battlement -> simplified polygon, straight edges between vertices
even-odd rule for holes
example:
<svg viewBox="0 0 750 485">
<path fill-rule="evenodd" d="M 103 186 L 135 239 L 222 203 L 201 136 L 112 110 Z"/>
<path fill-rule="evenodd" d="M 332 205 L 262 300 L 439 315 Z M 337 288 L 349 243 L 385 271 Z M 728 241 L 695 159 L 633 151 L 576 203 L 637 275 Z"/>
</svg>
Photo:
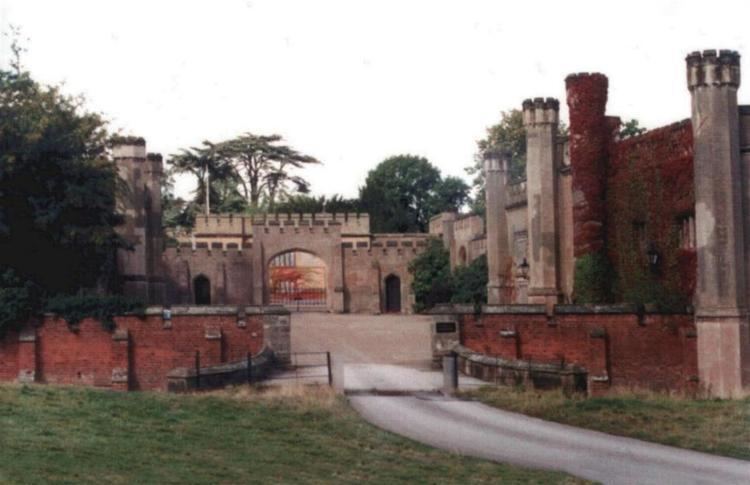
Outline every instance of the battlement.
<svg viewBox="0 0 750 485">
<path fill-rule="evenodd" d="M 112 155 L 115 160 L 120 159 L 136 159 L 141 161 L 147 159 L 145 142 L 144 140 L 143 144 L 138 144 L 134 143 L 128 144 L 117 144 L 112 146 Z"/>
<path fill-rule="evenodd" d="M 536 97 L 538 98 L 524 100 L 522 104 L 523 112 L 523 120 L 524 126 L 531 126 L 545 124 L 557 124 L 559 120 L 559 100 L 552 98 L 546 98 Z"/>
<path fill-rule="evenodd" d="M 487 172 L 494 172 L 507 171 L 508 164 L 511 156 L 509 152 L 504 150 L 488 150 L 483 154 L 484 166 L 484 170 Z"/>
<path fill-rule="evenodd" d="M 222 214 L 197 216 L 193 230 L 194 234 L 202 237 L 211 236 L 248 236 L 260 227 L 270 228 L 275 227 L 320 227 L 338 226 L 342 234 L 361 235 L 369 234 L 370 227 L 368 214 L 347 213 L 289 214 L 277 214 L 242 215 L 232 214 Z"/>
<path fill-rule="evenodd" d="M 172 246 L 165 248 L 163 255 L 168 259 L 173 259 L 179 257 L 186 258 L 210 256 L 213 257 L 239 258 L 245 259 L 251 256 L 250 250 L 253 244 L 248 244 L 240 245 L 236 243 L 198 243 L 193 248 L 191 244 L 182 243 L 176 246 Z"/>
<path fill-rule="evenodd" d="M 704 50 L 702 53 L 697 51 L 690 53 L 686 58 L 688 88 L 691 91 L 698 87 L 717 86 L 728 86 L 736 88 L 740 86 L 740 55 L 736 51 L 726 50 L 721 50 L 717 52 L 716 50 Z"/>
<path fill-rule="evenodd" d="M 608 88 L 608 80 L 607 76 L 601 73 L 578 73 L 568 75 L 565 80 L 567 98 L 567 102 L 570 109 L 574 111 L 571 115 L 571 124 L 577 113 L 575 111 L 580 109 L 587 113 L 594 111 L 599 112 L 603 115 L 606 107 Z"/>
<path fill-rule="evenodd" d="M 370 241 L 343 242 L 342 247 L 347 257 L 371 257 L 374 255 L 404 255 L 410 257 L 424 249 L 427 245 L 427 241 L 431 236 L 427 234 L 383 234 L 372 238 Z"/>
</svg>

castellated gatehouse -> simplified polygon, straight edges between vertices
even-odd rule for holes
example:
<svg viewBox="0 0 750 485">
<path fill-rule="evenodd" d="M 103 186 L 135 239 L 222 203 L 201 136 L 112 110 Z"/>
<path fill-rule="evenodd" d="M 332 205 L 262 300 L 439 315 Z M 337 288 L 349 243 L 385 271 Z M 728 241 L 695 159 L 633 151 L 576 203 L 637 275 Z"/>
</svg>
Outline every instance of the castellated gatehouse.
<svg viewBox="0 0 750 485">
<path fill-rule="evenodd" d="M 686 119 L 633 136 L 620 137 L 621 119 L 606 112 L 609 79 L 601 73 L 576 73 L 564 79 L 568 133 L 560 134 L 560 99 L 533 97 L 519 103 L 526 132 L 526 178 L 521 181 L 508 181 L 508 154 L 490 149 L 485 154 L 486 216 L 445 212 L 431 219 L 428 234 L 372 234 L 367 214 L 200 214 L 190 232 L 176 235 L 169 245 L 161 232 L 158 181 L 162 171 L 160 156 L 148 154 L 143 143 L 116 147 L 114 153 L 123 178 L 132 186 L 132 199 L 122 201 L 129 219 L 122 232 L 137 248 L 120 259 L 127 292 L 164 304 L 283 305 L 291 311 L 309 310 L 348 313 L 411 313 L 415 304 L 408 264 L 426 247 L 428 238 L 440 238 L 450 252 L 452 267 L 463 265 L 486 253 L 488 264 L 488 309 L 541 308 L 549 320 L 581 302 L 585 290 L 575 279 L 605 264 L 614 282 L 610 302 L 626 304 L 640 290 L 663 292 L 671 312 L 691 314 L 679 331 L 696 350 L 696 371 L 679 379 L 706 384 L 720 395 L 740 395 L 750 382 L 750 337 L 747 310 L 750 267 L 750 107 L 737 104 L 741 59 L 737 52 L 707 50 L 686 56 Z"/>
<path fill-rule="evenodd" d="M 305 312 L 411 314 L 416 308 L 409 263 L 426 250 L 432 238 L 442 240 L 454 269 L 487 255 L 487 303 L 482 306 L 445 304 L 433 308 L 436 353 L 458 351 L 463 372 L 494 381 L 551 380 L 598 395 L 618 386 L 706 392 L 726 398 L 747 395 L 750 384 L 750 106 L 739 104 L 740 55 L 730 50 L 689 53 L 685 61 L 686 84 L 678 87 L 684 94 L 685 119 L 641 133 L 623 134 L 621 118 L 607 112 L 608 90 L 627 88 L 599 73 L 577 73 L 560 80 L 559 97 L 533 95 L 514 106 L 522 111 L 526 140 L 525 178 L 509 179 L 510 154 L 491 146 L 483 154 L 487 214 L 442 213 L 430 219 L 427 233 L 395 234 L 372 233 L 367 213 L 269 214 L 200 214 L 187 232 L 165 234 L 162 229 L 161 198 L 162 156 L 148 153 L 143 138 L 125 138 L 111 153 L 128 188 L 117 202 L 126 219 L 119 232 L 134 248 L 117 256 L 124 292 L 157 306 L 146 325 L 124 322 L 114 337 L 91 334 L 101 344 L 105 373 L 92 369 L 90 382 L 116 382 L 127 388 L 164 388 L 165 377 L 148 369 L 164 370 L 191 360 L 192 354 L 162 334 L 181 331 L 166 316 L 170 308 L 185 321 L 196 306 L 219 312 L 193 326 L 212 365 L 240 359 L 248 349 L 260 350 L 265 339 L 278 354 L 288 353 L 288 315 Z M 0 342 L 0 354 L 12 356 L 0 366 L 0 379 L 36 380 L 42 371 L 51 382 L 56 368 L 46 361 L 51 348 L 35 344 L 57 324 L 48 321 Z M 92 364 L 83 346 L 63 372 Z M 158 363 L 138 363 L 164 355 L 162 344 L 177 356 Z M 560 105 L 567 106 L 568 120 L 560 120 Z M 58 341 L 77 345 L 67 334 Z"/>
</svg>

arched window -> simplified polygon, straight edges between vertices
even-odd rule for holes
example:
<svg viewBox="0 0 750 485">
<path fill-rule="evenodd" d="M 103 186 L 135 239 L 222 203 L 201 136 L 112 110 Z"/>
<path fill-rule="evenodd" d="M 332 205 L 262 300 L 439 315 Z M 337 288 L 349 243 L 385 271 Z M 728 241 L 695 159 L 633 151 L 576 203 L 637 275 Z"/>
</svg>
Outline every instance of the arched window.
<svg viewBox="0 0 750 485">
<path fill-rule="evenodd" d="M 270 260 L 268 267 L 269 303 L 274 304 L 281 304 L 294 309 L 304 309 L 326 307 L 327 270 L 325 263 L 322 259 L 312 253 L 296 250 L 278 254 Z"/>
<path fill-rule="evenodd" d="M 195 305 L 211 305 L 211 293 L 210 280 L 206 276 L 202 275 L 198 275 L 193 281 L 194 299 Z"/>
<path fill-rule="evenodd" d="M 401 285 L 400 278 L 395 275 L 389 275 L 385 280 L 385 311 L 388 313 L 401 313 Z"/>
</svg>

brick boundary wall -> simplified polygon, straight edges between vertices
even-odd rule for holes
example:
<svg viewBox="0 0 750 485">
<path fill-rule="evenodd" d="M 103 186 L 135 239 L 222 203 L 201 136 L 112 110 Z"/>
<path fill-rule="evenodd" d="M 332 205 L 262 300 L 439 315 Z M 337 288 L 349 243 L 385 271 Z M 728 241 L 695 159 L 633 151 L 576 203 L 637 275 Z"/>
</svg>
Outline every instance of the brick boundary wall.
<svg viewBox="0 0 750 485">
<path fill-rule="evenodd" d="M 118 390 L 167 390 L 168 373 L 177 368 L 195 366 L 196 352 L 200 352 L 200 365 L 204 367 L 245 359 L 248 352 L 256 354 L 268 346 L 283 363 L 289 358 L 290 318 L 288 310 L 276 307 L 175 307 L 171 309 L 171 318 L 165 318 L 161 307 L 150 307 L 143 317 L 128 315 L 115 317 L 116 329 L 108 332 L 96 319 L 86 319 L 71 327 L 63 319 L 48 314 L 17 332 L 10 332 L 0 339 L 0 381 L 32 382 L 81 385 L 112 388 Z"/>
<path fill-rule="evenodd" d="M 689 314 L 641 314 L 630 305 L 615 305 L 588 307 L 569 305 L 557 305 L 553 315 L 546 315 L 544 306 L 528 305 L 485 306 L 481 314 L 475 314 L 472 309 L 456 305 L 452 307 L 441 307 L 433 312 L 458 320 L 461 345 L 475 352 L 510 360 L 580 366 L 587 371 L 587 387 L 590 395 L 602 394 L 615 387 L 628 388 L 645 388 L 660 391 L 696 392 L 699 387 L 697 361 L 697 335 L 693 317 Z"/>
</svg>

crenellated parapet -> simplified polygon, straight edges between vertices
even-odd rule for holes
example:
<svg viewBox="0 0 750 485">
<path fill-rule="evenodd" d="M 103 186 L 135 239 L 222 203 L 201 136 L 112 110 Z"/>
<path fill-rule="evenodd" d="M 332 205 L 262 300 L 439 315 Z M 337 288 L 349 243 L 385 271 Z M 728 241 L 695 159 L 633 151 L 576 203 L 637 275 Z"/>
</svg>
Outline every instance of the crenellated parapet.
<svg viewBox="0 0 750 485">
<path fill-rule="evenodd" d="M 691 53 L 686 57 L 687 71 L 687 81 L 689 90 L 692 91 L 697 88 L 711 86 L 726 86 L 738 88 L 740 84 L 740 55 L 736 51 L 726 50 L 704 50 L 702 53 L 697 51 Z"/>
<path fill-rule="evenodd" d="M 523 114 L 523 122 L 525 127 L 529 127 L 539 125 L 556 125 L 559 121 L 559 100 L 550 97 L 546 98 L 538 97 L 537 98 L 524 100 L 522 104 Z"/>
</svg>

